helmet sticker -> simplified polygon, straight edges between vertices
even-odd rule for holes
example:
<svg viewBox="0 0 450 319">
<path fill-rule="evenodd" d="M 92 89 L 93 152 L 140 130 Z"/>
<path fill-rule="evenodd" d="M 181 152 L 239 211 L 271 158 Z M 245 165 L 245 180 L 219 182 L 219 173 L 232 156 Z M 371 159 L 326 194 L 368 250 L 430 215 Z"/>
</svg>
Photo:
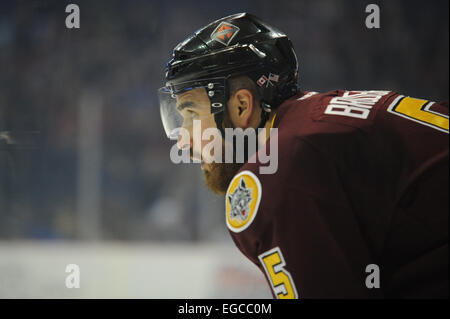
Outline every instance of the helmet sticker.
<svg viewBox="0 0 450 319">
<path fill-rule="evenodd" d="M 227 227 L 232 231 L 237 233 L 242 231 L 249 227 L 256 215 L 259 205 L 261 197 L 261 185 L 259 180 L 256 175 L 249 171 L 243 171 L 234 177 L 229 186 L 226 196 L 226 219 Z"/>
<path fill-rule="evenodd" d="M 269 81 L 274 82 L 278 82 L 279 78 L 279 75 L 271 73 L 269 75 Z"/>
<path fill-rule="evenodd" d="M 257 80 L 257 84 L 260 86 L 263 86 L 267 81 L 267 77 L 264 75 L 263 75 Z"/>
<path fill-rule="evenodd" d="M 278 82 L 279 80 L 279 75 L 271 73 L 270 73 L 268 77 L 266 75 L 262 75 L 257 81 L 257 84 L 262 87 L 265 83 L 266 85 L 267 88 L 270 85 L 274 86 L 273 82 Z"/>
<path fill-rule="evenodd" d="M 225 45 L 226 46 L 230 45 L 229 44 L 239 31 L 240 29 L 237 27 L 229 23 L 225 22 L 221 22 L 210 35 L 210 38 Z"/>
</svg>

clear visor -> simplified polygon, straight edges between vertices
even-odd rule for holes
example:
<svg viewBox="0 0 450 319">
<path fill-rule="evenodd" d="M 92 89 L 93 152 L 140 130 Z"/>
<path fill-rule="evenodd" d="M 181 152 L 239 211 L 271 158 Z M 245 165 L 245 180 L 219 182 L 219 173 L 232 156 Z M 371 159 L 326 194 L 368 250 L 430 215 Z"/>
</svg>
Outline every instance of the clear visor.
<svg viewBox="0 0 450 319">
<path fill-rule="evenodd" d="M 224 99 L 224 87 L 223 82 L 213 79 L 208 80 L 185 82 L 172 87 L 168 86 L 160 88 L 158 91 L 158 95 L 160 106 L 160 112 L 162 123 L 168 138 L 172 140 L 177 140 L 182 127 L 188 129 L 193 123 L 195 119 L 201 120 L 206 117 L 213 117 L 213 114 L 223 111 Z M 197 115 L 190 115 L 186 112 L 183 112 L 184 116 L 177 107 L 177 95 L 178 95 L 193 89 L 204 87 L 209 97 L 210 107 L 207 114 L 199 116 Z"/>
</svg>

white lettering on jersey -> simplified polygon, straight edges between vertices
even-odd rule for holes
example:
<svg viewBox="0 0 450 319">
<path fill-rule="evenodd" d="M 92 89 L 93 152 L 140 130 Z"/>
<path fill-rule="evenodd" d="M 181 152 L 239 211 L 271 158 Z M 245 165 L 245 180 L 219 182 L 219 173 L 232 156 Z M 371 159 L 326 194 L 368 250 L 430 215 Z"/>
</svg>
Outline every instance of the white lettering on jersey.
<svg viewBox="0 0 450 319">
<path fill-rule="evenodd" d="M 341 98 L 340 96 L 332 98 L 324 113 L 327 114 L 338 115 L 352 117 L 356 118 L 367 119 L 373 106 L 380 100 L 380 98 L 392 91 L 346 91 Z"/>
</svg>

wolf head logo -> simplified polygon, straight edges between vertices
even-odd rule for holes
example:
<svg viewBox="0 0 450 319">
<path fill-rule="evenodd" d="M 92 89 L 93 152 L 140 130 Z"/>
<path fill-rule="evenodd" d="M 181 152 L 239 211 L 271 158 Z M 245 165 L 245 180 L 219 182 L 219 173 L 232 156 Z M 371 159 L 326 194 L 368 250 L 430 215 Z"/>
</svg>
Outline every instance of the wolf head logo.
<svg viewBox="0 0 450 319">
<path fill-rule="evenodd" d="M 252 199 L 252 190 L 247 187 L 243 177 L 240 181 L 238 187 L 232 194 L 228 195 L 228 199 L 231 207 L 230 214 L 230 219 L 239 219 L 240 221 L 244 221 L 248 219 L 250 210 L 249 205 Z"/>
</svg>

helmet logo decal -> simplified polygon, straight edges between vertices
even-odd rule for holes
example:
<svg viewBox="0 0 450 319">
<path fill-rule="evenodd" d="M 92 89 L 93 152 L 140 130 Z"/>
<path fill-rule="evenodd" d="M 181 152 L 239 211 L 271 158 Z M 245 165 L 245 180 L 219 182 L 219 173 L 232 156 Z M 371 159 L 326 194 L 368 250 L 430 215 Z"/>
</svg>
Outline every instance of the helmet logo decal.
<svg viewBox="0 0 450 319">
<path fill-rule="evenodd" d="M 221 43 L 225 45 L 226 46 L 230 45 L 229 44 L 239 31 L 240 29 L 237 27 L 231 24 L 226 22 L 221 22 L 215 29 L 211 34 L 210 37 L 211 39 Z"/>
<path fill-rule="evenodd" d="M 240 232 L 249 227 L 255 217 L 258 210 L 260 199 L 261 201 L 261 185 L 258 177 L 249 171 L 243 171 L 235 176 L 229 186 L 226 196 L 226 222 L 229 229 L 234 232 Z"/>
<path fill-rule="evenodd" d="M 258 79 L 256 83 L 260 86 L 262 87 L 265 83 L 267 88 L 269 85 L 273 85 L 273 82 L 278 82 L 279 80 L 279 75 L 271 73 L 270 73 L 268 77 L 264 75 L 263 75 Z"/>
<path fill-rule="evenodd" d="M 268 80 L 266 76 L 264 75 L 263 75 L 257 80 L 257 84 L 260 86 L 263 86 L 267 81 Z"/>
<path fill-rule="evenodd" d="M 278 82 L 279 78 L 279 75 L 271 73 L 269 75 L 269 81 L 274 82 Z"/>
</svg>

